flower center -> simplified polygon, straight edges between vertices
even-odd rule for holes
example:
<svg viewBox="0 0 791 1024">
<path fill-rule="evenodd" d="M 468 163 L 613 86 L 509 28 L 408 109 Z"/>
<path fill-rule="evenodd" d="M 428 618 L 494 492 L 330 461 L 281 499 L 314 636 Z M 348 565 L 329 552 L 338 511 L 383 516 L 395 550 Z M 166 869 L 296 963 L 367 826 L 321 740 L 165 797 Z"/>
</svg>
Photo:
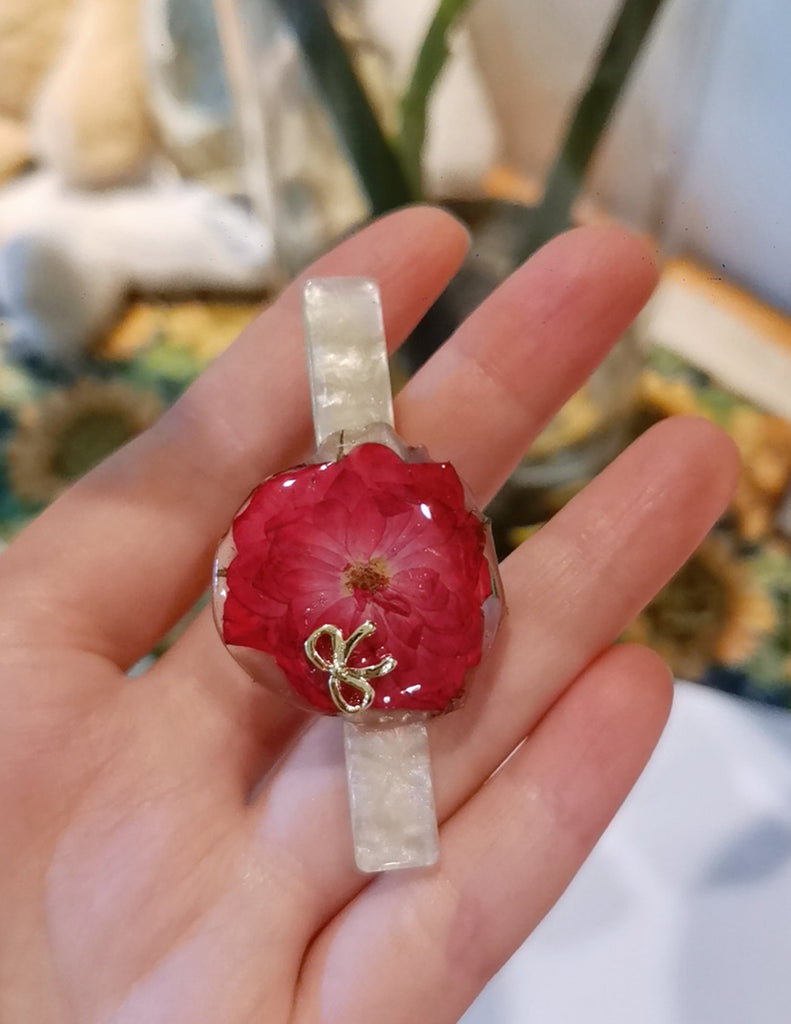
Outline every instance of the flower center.
<svg viewBox="0 0 791 1024">
<path fill-rule="evenodd" d="M 378 556 L 366 562 L 354 562 L 346 565 L 343 575 L 343 582 L 350 594 L 355 590 L 363 590 L 374 593 L 391 582 L 386 561 Z"/>
</svg>

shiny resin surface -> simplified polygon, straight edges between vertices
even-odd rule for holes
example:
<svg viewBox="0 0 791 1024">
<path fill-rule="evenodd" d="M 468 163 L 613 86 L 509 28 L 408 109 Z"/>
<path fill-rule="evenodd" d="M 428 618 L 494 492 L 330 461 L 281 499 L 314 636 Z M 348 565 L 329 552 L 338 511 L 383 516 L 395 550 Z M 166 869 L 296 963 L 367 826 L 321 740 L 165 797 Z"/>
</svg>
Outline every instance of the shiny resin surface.
<svg viewBox="0 0 791 1024">
<path fill-rule="evenodd" d="M 493 639 L 501 611 L 496 563 L 486 520 L 475 510 L 452 464 L 431 462 L 423 450 L 372 442 L 359 444 L 336 461 L 320 461 L 274 475 L 259 486 L 237 516 L 219 549 L 215 570 L 215 615 L 223 640 L 232 654 L 256 679 L 320 713 L 338 714 L 345 702 L 353 708 L 368 697 L 372 709 L 439 713 L 453 708 L 462 699 L 470 674 Z"/>
</svg>

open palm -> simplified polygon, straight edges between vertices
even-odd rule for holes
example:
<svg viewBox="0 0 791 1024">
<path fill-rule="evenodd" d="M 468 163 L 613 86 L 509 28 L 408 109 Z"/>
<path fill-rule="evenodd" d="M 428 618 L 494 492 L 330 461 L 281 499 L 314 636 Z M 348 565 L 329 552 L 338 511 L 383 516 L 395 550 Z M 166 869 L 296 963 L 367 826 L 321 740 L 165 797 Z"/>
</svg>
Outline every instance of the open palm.
<svg viewBox="0 0 791 1024">
<path fill-rule="evenodd" d="M 223 650 L 208 612 L 201 615 L 155 667 L 134 681 L 124 674 L 190 606 L 206 585 L 214 545 L 247 493 L 264 477 L 299 460 L 311 435 L 297 283 L 280 298 L 155 426 L 79 483 L 33 524 L 0 558 L 0 1020 L 36 1024 L 275 1024 L 453 1022 L 557 899 L 637 777 L 661 730 L 671 701 L 668 673 L 655 654 L 636 646 L 612 646 L 621 629 L 689 555 L 728 500 L 737 468 L 731 444 L 713 426 L 698 420 L 668 421 L 646 434 L 501 567 L 509 613 L 487 667 L 462 710 L 430 724 L 441 841 L 441 862 L 433 869 L 366 878 L 353 869 L 339 722 L 309 719 L 254 685 Z M 489 500 L 542 425 L 579 385 L 643 304 L 656 277 L 644 246 L 617 229 L 580 229 L 555 240 L 502 286 L 411 381 L 397 401 L 397 429 L 408 441 L 425 443 L 434 458 L 452 460 L 481 504 Z M 389 340 L 401 341 L 457 269 L 467 244 L 462 228 L 440 211 L 417 208 L 380 220 L 319 261 L 310 273 L 367 275 L 380 281 Z"/>
</svg>

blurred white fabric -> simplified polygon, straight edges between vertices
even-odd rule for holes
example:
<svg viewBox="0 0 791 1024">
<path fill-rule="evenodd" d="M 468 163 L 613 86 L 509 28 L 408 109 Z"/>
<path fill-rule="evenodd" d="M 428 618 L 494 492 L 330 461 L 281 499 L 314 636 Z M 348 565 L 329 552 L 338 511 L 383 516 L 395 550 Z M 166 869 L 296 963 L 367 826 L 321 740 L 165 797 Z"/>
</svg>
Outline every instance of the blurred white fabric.
<svg viewBox="0 0 791 1024">
<path fill-rule="evenodd" d="M 788 267 L 791 260 L 791 191 L 788 187 L 791 131 L 787 108 L 791 80 L 788 41 L 791 30 L 791 4 L 786 0 L 675 0 L 665 3 L 616 110 L 608 134 L 596 156 L 588 192 L 607 209 L 657 237 L 666 253 L 691 253 L 781 308 L 791 311 Z M 485 85 L 499 121 L 508 157 L 521 170 L 541 180 L 559 143 L 572 103 L 620 5 L 619 0 L 489 0 L 471 7 L 472 34 Z"/>
<path fill-rule="evenodd" d="M 451 57 L 437 82 L 429 104 L 428 127 L 424 160 L 425 184 L 429 196 L 441 198 L 479 194 L 481 178 L 499 156 L 502 145 L 500 127 L 479 69 L 466 25 L 463 21 L 449 35 Z M 419 48 L 436 8 L 435 0 L 401 0 L 397 5 L 390 0 L 364 0 L 365 24 L 373 42 L 387 56 L 393 80 L 398 90 L 404 89 L 411 75 Z"/>
<path fill-rule="evenodd" d="M 40 170 L 23 176 L 0 190 L 0 313 L 7 319 L 12 336 L 22 351 L 63 359 L 74 358 L 115 321 L 129 292 L 164 296 L 197 293 L 259 292 L 270 281 L 274 265 L 273 233 L 243 207 L 199 183 L 163 176 L 149 183 L 104 191 L 78 191 L 67 188 L 52 171 Z"/>
<path fill-rule="evenodd" d="M 462 1024 L 776 1024 L 789 1024 L 791 1013 L 791 713 L 754 705 L 690 684 L 679 684 L 669 725 L 644 775 L 564 897 L 465 1015 Z"/>
</svg>

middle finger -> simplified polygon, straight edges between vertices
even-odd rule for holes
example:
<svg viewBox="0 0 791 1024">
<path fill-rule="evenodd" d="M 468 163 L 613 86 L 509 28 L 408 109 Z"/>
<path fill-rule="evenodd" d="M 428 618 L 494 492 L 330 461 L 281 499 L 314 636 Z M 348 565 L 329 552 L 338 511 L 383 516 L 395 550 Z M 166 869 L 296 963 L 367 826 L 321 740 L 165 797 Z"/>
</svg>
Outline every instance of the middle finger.
<svg viewBox="0 0 791 1024">
<path fill-rule="evenodd" d="M 545 247 L 503 285 L 473 314 L 404 389 L 396 404 L 397 429 L 411 443 L 425 443 L 434 458 L 452 460 L 482 506 L 492 497 L 542 426 L 567 397 L 577 389 L 642 306 L 655 282 L 656 268 L 646 247 L 621 229 L 599 228 L 570 231 Z M 193 685 L 197 695 L 222 704 L 241 700 L 250 703 L 249 683 L 221 646 L 209 610 L 200 616 L 154 672 L 159 686 L 163 677 L 180 686 Z M 257 693 L 251 725 L 258 738 L 239 786 L 252 785 L 276 756 L 282 743 L 305 717 L 264 693 Z"/>
</svg>

